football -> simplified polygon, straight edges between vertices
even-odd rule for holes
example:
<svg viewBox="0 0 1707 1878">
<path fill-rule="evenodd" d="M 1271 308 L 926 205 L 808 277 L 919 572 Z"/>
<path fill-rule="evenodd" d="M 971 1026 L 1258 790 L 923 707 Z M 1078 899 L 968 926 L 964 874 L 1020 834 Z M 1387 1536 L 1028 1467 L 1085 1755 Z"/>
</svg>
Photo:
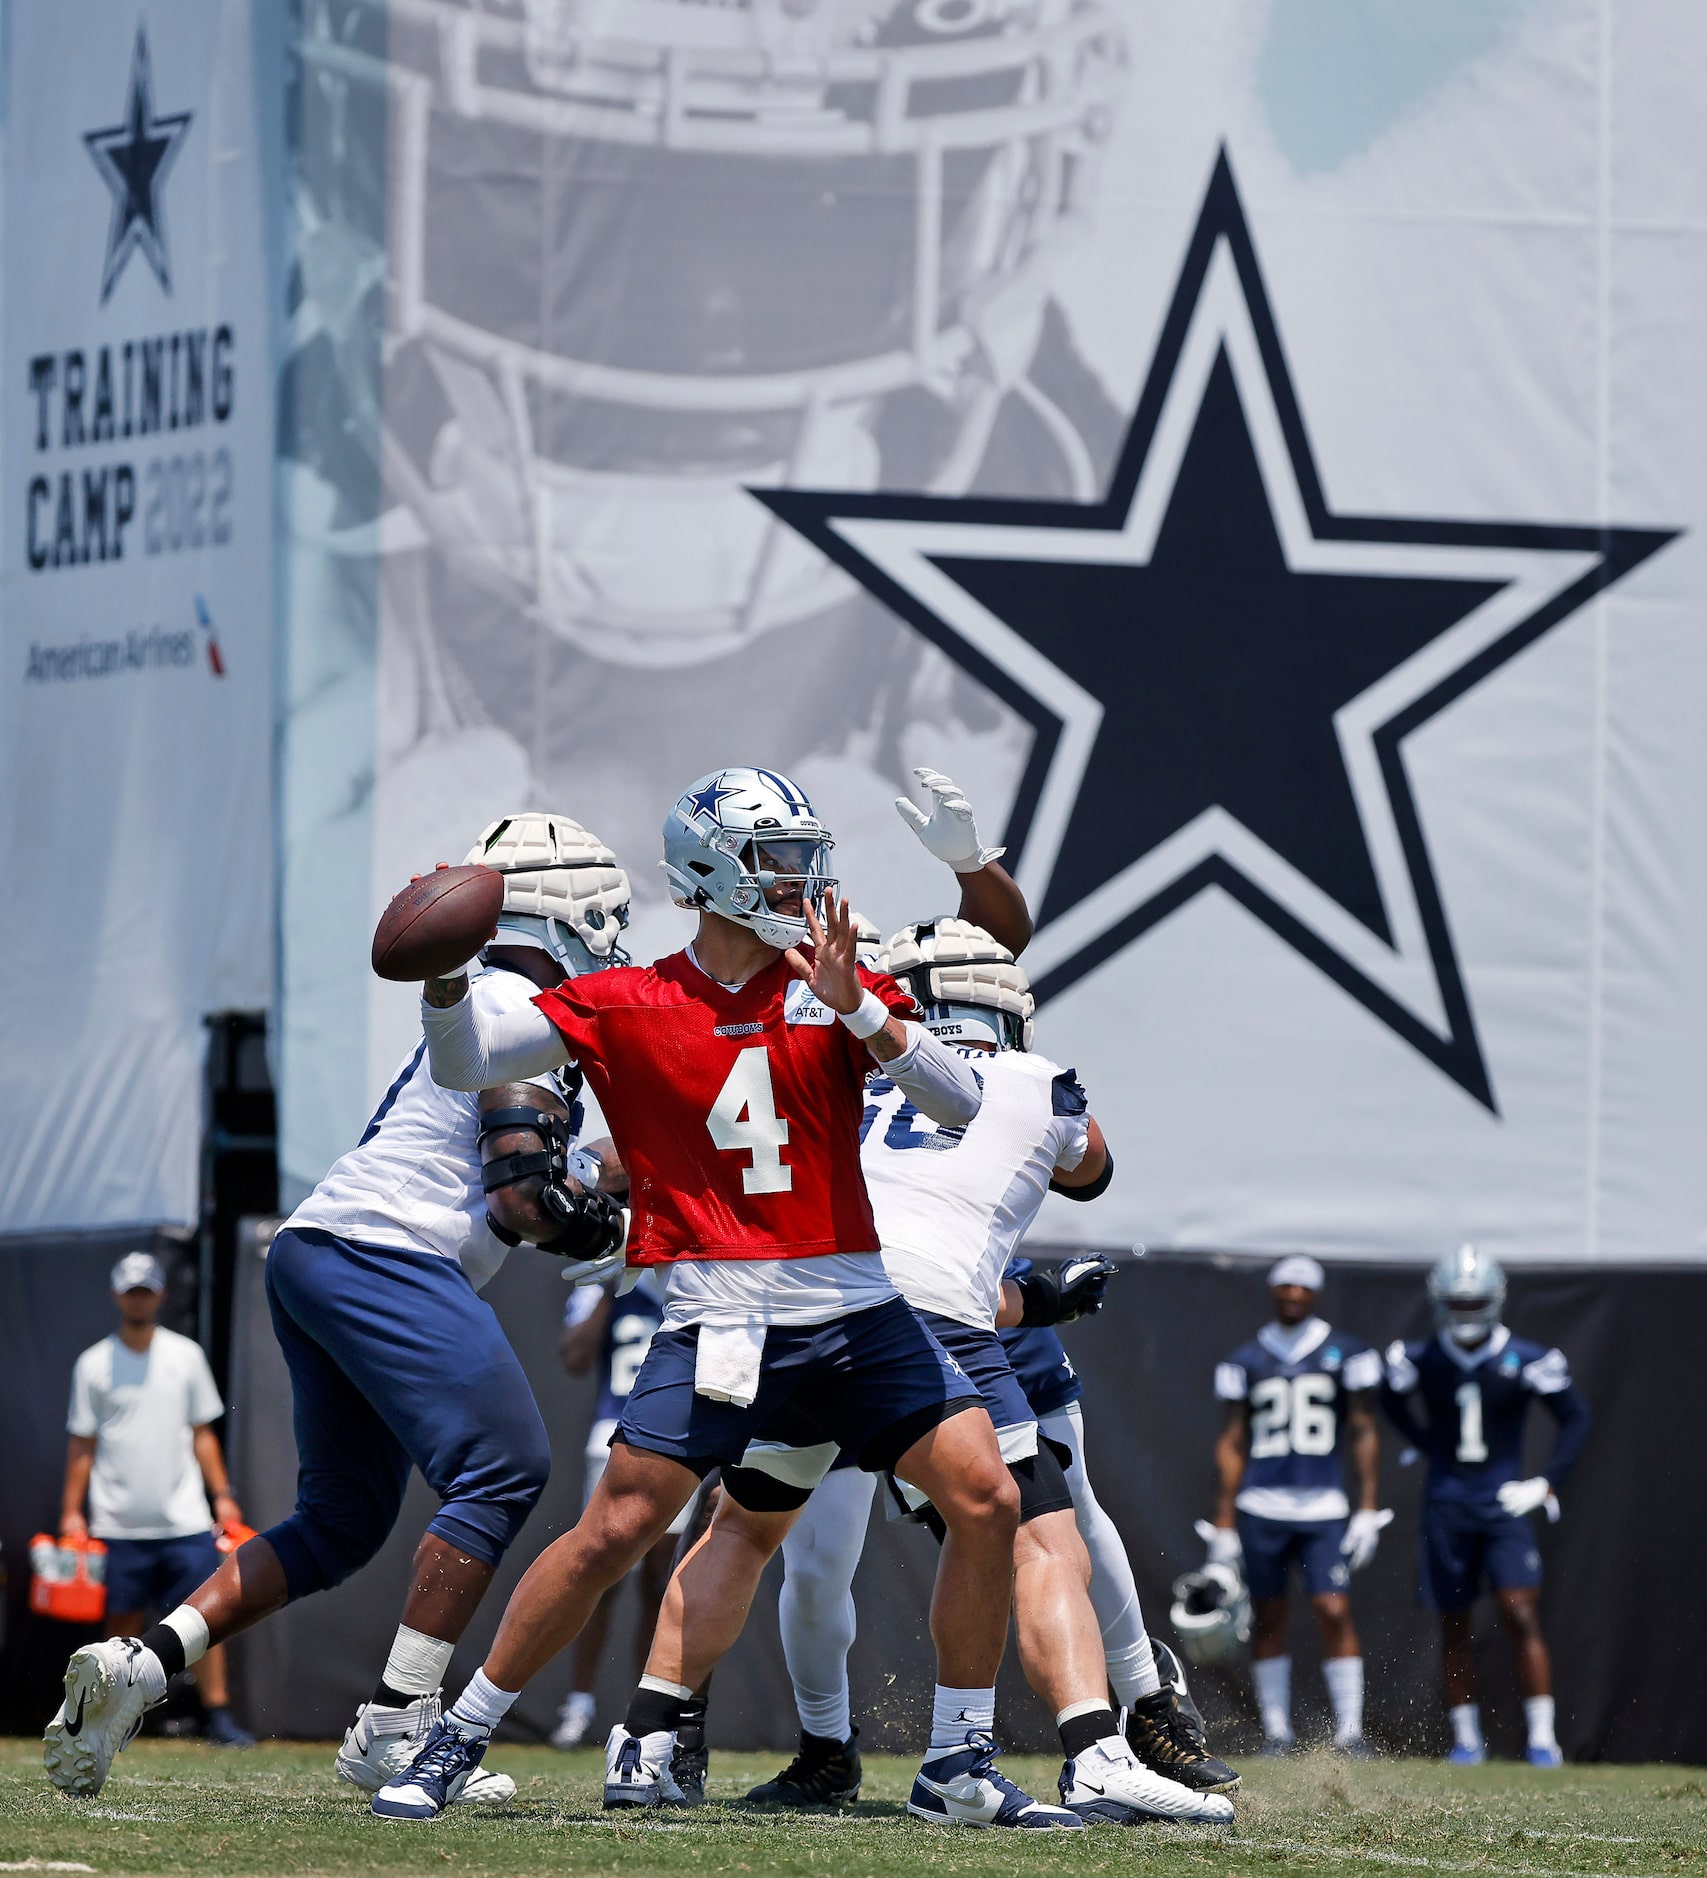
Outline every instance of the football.
<svg viewBox="0 0 1707 1878">
<path fill-rule="evenodd" d="M 440 868 L 412 882 L 392 899 L 376 926 L 371 949 L 372 970 L 384 979 L 410 983 L 448 974 L 472 960 L 492 934 L 504 899 L 504 878 L 496 870 L 478 864 Z"/>
</svg>

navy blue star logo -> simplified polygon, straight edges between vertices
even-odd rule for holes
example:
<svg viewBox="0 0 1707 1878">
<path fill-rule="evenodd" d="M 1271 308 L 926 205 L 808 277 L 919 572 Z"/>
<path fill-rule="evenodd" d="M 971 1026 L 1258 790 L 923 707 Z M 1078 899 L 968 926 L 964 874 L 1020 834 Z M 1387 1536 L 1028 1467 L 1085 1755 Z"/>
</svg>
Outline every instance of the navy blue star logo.
<svg viewBox="0 0 1707 1878">
<path fill-rule="evenodd" d="M 693 815 L 705 815 L 715 823 L 721 824 L 719 809 L 721 801 L 740 792 L 736 789 L 723 787 L 720 776 L 711 781 L 706 787 L 696 792 L 691 792 L 688 799 L 693 805 Z"/>
<path fill-rule="evenodd" d="M 193 118 L 189 112 L 157 117 L 154 112 L 151 65 L 144 25 L 139 22 L 132 58 L 123 122 L 112 128 L 86 133 L 83 140 L 113 198 L 102 281 L 101 302 L 106 303 L 132 253 L 141 250 L 165 292 L 171 293 L 172 285 L 162 189 Z"/>
<path fill-rule="evenodd" d="M 1073 985 L 1208 887 L 1223 890 L 1488 1109 L 1497 1107 L 1404 758 L 1406 737 L 1664 545 L 1671 531 L 1338 515 L 1328 509 L 1228 160 L 1219 158 L 1106 499 L 1092 504 L 756 489 L 758 498 L 1033 725 L 1033 746 L 1003 841 L 1039 922 L 1026 962 L 1040 1003 Z"/>
</svg>

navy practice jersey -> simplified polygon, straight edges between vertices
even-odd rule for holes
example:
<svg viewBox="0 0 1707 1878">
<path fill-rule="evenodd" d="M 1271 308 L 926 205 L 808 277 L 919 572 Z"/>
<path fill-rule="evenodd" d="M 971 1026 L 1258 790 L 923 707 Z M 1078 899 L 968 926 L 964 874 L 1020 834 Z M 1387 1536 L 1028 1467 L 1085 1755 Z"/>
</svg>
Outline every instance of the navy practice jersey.
<svg viewBox="0 0 1707 1878">
<path fill-rule="evenodd" d="M 594 1416 L 596 1423 L 618 1420 L 663 1316 L 662 1287 L 653 1282 L 650 1273 L 643 1273 L 638 1284 L 622 1296 L 613 1297 L 602 1335 L 599 1360 L 599 1387 Z M 566 1327 L 585 1321 L 597 1307 L 602 1294 L 598 1287 L 582 1286 L 572 1292 L 564 1313 Z"/>
<path fill-rule="evenodd" d="M 1291 1330 L 1270 1323 L 1215 1370 L 1215 1392 L 1222 1401 L 1245 1404 L 1248 1424 L 1247 1459 L 1237 1503 L 1240 1510 L 1257 1516 L 1301 1520 L 1345 1517 L 1348 1510 L 1342 1463 L 1347 1396 L 1375 1388 L 1381 1382 L 1381 1359 L 1368 1345 L 1314 1318 Z"/>
<path fill-rule="evenodd" d="M 1556 1489 L 1574 1466 L 1587 1434 L 1588 1408 L 1572 1385 L 1564 1353 L 1512 1335 L 1503 1324 L 1478 1348 L 1467 1351 L 1440 1335 L 1416 1342 L 1395 1342 L 1387 1351 L 1383 1403 L 1396 1427 L 1428 1457 L 1426 1497 L 1492 1507 L 1502 1485 L 1525 1476 L 1522 1442 L 1530 1400 L 1539 1398 L 1560 1422 L 1546 1476 Z"/>
<path fill-rule="evenodd" d="M 1033 1412 L 1039 1416 L 1054 1413 L 1082 1397 L 1082 1386 L 1057 1333 L 1050 1327 L 1014 1327 L 999 1332 L 1000 1339 Z M 1010 1259 L 1003 1273 L 1004 1281 L 1021 1279 L 1032 1271 L 1032 1260 L 1021 1255 Z"/>
</svg>

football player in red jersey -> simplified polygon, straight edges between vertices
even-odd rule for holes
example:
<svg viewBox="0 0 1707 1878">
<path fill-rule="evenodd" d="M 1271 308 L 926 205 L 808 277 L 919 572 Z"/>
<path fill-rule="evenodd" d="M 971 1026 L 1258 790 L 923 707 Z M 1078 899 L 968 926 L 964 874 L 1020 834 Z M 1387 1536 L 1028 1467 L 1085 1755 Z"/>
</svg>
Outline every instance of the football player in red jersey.
<svg viewBox="0 0 1707 1878">
<path fill-rule="evenodd" d="M 574 1060 L 597 1094 L 630 1185 L 629 1264 L 670 1266 L 666 1312 L 613 1435 L 611 1463 L 578 1525 L 540 1556 L 515 1591 L 486 1662 L 418 1755 L 371 1803 L 380 1816 L 429 1820 L 454 1801 L 525 1682 L 576 1636 L 599 1597 L 658 1537 L 712 1466 L 722 1465 L 724 1490 L 757 1512 L 795 1499 L 785 1469 L 798 1452 L 850 1447 L 867 1470 L 891 1469 L 932 1498 L 948 1527 L 930 1619 L 939 1662 L 930 1759 L 934 1779 L 964 1789 L 962 1816 L 1009 1827 L 1083 1829 L 1076 1814 L 1035 1801 L 994 1770 L 994 1683 L 1008 1625 L 1018 1498 L 978 1392 L 887 1281 L 859 1162 L 863 1083 L 875 1061 L 931 1119 L 956 1127 L 977 1114 L 982 1092 L 969 1064 L 912 1021 L 917 1007 L 894 981 L 857 964 L 857 924 L 827 868 L 833 840 L 798 786 L 774 771 L 732 767 L 705 777 L 681 796 L 664 822 L 664 867 L 678 903 L 700 913 L 694 941 L 658 963 L 555 989 L 496 1022 L 470 1004 L 460 977 L 428 984 L 422 1013 L 433 1077 L 455 1088 L 484 1088 Z M 606 1800 L 649 1804 L 667 1796 L 672 1735 L 691 1690 L 646 1678 L 607 1749 Z"/>
</svg>

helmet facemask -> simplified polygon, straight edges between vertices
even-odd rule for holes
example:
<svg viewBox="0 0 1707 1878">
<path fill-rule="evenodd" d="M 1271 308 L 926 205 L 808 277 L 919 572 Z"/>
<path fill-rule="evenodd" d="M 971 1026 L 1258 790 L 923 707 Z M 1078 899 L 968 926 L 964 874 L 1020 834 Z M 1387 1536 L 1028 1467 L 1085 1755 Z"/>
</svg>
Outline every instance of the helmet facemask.
<svg viewBox="0 0 1707 1878">
<path fill-rule="evenodd" d="M 1460 1347 L 1470 1349 L 1484 1343 L 1498 1325 L 1506 1296 L 1506 1280 L 1498 1262 L 1468 1243 L 1437 1265 L 1428 1278 L 1428 1290 L 1438 1331 Z"/>
<path fill-rule="evenodd" d="M 734 767 L 708 775 L 683 794 L 665 820 L 663 865 L 677 905 L 710 911 L 753 932 L 764 944 L 783 951 L 810 940 L 807 909 L 821 917 L 825 900 L 840 884 L 829 869 L 834 840 L 799 787 L 776 771 Z"/>
</svg>

